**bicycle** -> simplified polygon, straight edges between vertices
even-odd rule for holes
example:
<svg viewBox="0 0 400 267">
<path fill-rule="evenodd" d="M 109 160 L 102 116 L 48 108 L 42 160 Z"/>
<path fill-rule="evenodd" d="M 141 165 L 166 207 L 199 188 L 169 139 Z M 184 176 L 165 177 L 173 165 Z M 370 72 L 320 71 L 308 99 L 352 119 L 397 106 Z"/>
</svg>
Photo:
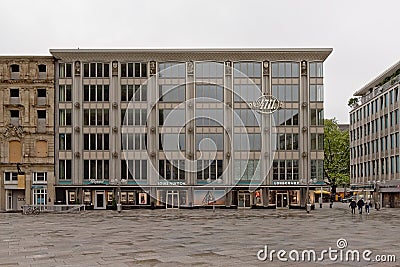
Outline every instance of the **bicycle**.
<svg viewBox="0 0 400 267">
<path fill-rule="evenodd" d="M 33 207 L 29 206 L 25 212 L 26 215 L 38 215 L 40 213 L 40 209 L 36 207 Z"/>
</svg>

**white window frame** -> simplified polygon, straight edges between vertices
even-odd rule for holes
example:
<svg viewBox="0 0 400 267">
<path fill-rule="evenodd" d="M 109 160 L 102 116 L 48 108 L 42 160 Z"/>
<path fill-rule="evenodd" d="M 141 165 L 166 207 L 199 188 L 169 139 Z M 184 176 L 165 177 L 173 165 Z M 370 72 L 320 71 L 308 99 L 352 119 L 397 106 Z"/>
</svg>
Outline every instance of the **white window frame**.
<svg viewBox="0 0 400 267">
<path fill-rule="evenodd" d="M 47 184 L 47 172 L 34 172 L 33 175 L 33 183 L 36 184 Z M 38 180 L 38 176 L 43 174 L 43 178 L 45 179 L 42 180 Z"/>
</svg>

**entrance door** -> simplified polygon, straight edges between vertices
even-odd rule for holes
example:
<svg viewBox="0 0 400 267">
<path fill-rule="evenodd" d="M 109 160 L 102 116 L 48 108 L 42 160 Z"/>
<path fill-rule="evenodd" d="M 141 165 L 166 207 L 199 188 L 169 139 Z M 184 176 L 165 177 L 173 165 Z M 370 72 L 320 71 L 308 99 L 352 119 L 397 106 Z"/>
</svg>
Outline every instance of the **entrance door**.
<svg viewBox="0 0 400 267">
<path fill-rule="evenodd" d="M 250 202 L 251 194 L 248 192 L 239 192 L 238 195 L 238 207 L 241 208 L 250 208 L 251 206 L 251 200 Z"/>
<path fill-rule="evenodd" d="M 288 193 L 286 192 L 284 193 L 277 193 L 276 196 L 276 208 L 288 208 Z"/>
<path fill-rule="evenodd" d="M 179 191 L 167 191 L 166 196 L 166 209 L 179 209 Z"/>
<path fill-rule="evenodd" d="M 12 210 L 13 208 L 12 193 L 12 191 L 10 190 L 6 190 L 6 210 Z"/>
<path fill-rule="evenodd" d="M 95 196 L 95 207 L 93 208 L 98 209 L 104 209 L 106 208 L 105 201 L 105 191 L 96 191 Z"/>
</svg>

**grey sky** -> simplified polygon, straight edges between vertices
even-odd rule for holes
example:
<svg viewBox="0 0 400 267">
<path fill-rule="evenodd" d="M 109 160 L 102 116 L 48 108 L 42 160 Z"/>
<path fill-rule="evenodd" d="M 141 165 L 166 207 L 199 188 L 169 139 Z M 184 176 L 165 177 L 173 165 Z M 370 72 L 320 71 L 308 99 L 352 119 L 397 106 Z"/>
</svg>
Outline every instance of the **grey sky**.
<svg viewBox="0 0 400 267">
<path fill-rule="evenodd" d="M 264 0 L 260 1 L 204 0 L 200 1 L 176 0 L 129 1 L 125 0 L 103 1 L 86 1 L 14 0 L 0 3 L 0 9 L 0 54 L 7 55 L 48 54 L 49 48 L 174 48 L 178 47 L 193 48 L 238 47 L 332 47 L 334 51 L 325 63 L 325 118 L 335 117 L 342 123 L 348 123 L 348 112 L 347 101 L 352 94 L 387 68 L 399 60 L 400 35 L 398 29 L 398 13 L 400 9 L 400 1 L 338 0 L 331 1 L 315 0 Z"/>
</svg>

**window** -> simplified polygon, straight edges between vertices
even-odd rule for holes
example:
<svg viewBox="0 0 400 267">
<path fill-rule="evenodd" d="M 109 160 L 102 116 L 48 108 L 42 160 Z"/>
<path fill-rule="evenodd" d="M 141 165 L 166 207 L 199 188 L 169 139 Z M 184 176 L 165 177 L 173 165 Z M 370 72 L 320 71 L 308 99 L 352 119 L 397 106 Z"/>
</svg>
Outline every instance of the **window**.
<svg viewBox="0 0 400 267">
<path fill-rule="evenodd" d="M 47 205 L 47 189 L 45 188 L 34 188 L 33 190 L 32 188 L 33 205 Z"/>
<path fill-rule="evenodd" d="M 45 172 L 34 172 L 33 175 L 33 183 L 47 183 L 47 173 Z"/>
<path fill-rule="evenodd" d="M 99 77 L 97 78 L 105 77 L 109 77 L 109 63 L 84 63 L 84 77 Z"/>
<path fill-rule="evenodd" d="M 36 143 L 36 147 L 35 145 L 36 151 L 36 157 L 47 157 L 48 155 L 48 144 L 46 140 L 37 140 Z"/>
<path fill-rule="evenodd" d="M 310 113 L 311 121 L 311 125 L 324 125 L 324 119 L 323 110 L 321 109 L 311 109 Z"/>
<path fill-rule="evenodd" d="M 47 65 L 41 64 L 39 65 L 38 66 L 38 71 L 41 73 L 46 72 L 46 68 L 47 70 L 46 66 Z"/>
<path fill-rule="evenodd" d="M 63 133 L 59 134 L 59 150 L 71 150 L 71 146 L 72 142 L 71 135 L 70 133 Z"/>
<path fill-rule="evenodd" d="M 195 115 L 196 117 L 196 126 L 209 126 L 207 127 L 214 126 L 219 126 L 223 125 L 223 109 L 196 109 Z"/>
<path fill-rule="evenodd" d="M 134 77 L 136 78 L 147 77 L 147 63 L 141 63 L 135 62 L 137 63 L 121 63 L 121 77 Z"/>
<path fill-rule="evenodd" d="M 19 73 L 20 71 L 19 65 L 16 64 L 12 64 L 11 67 L 11 72 L 14 73 Z"/>
<path fill-rule="evenodd" d="M 261 85 L 251 84 L 234 84 L 234 101 L 237 102 L 251 102 L 257 100 L 261 95 Z"/>
<path fill-rule="evenodd" d="M 159 101 L 162 102 L 184 102 L 186 97 L 186 89 L 185 85 L 160 85 L 159 88 Z"/>
<path fill-rule="evenodd" d="M 311 150 L 324 150 L 324 135 L 322 134 L 311 133 Z"/>
<path fill-rule="evenodd" d="M 219 134 L 201 133 L 197 133 L 196 136 L 196 150 L 201 151 L 214 151 L 215 149 L 218 151 L 223 151 L 223 134 Z"/>
<path fill-rule="evenodd" d="M 68 78 L 72 77 L 72 64 L 70 63 L 59 63 L 59 77 L 62 78 Z"/>
<path fill-rule="evenodd" d="M 4 172 L 4 182 L 17 182 L 18 180 L 18 173 L 16 172 Z"/>
<path fill-rule="evenodd" d="M 323 160 L 311 160 L 311 179 L 322 180 L 323 180 Z"/>
<path fill-rule="evenodd" d="M 250 109 L 235 109 L 234 112 L 234 126 L 242 126 L 256 127 L 260 125 L 261 125 L 261 118 L 260 114 Z"/>
<path fill-rule="evenodd" d="M 100 102 L 105 101 L 109 101 L 109 85 L 84 85 L 84 101 L 96 101 Z"/>
<path fill-rule="evenodd" d="M 261 179 L 260 172 L 259 160 L 235 160 L 234 169 L 234 179 L 237 180 L 246 180 L 248 181 L 253 180 L 257 180 Z"/>
<path fill-rule="evenodd" d="M 297 109 L 279 109 L 273 113 L 273 115 L 275 126 L 285 126 L 283 125 L 289 126 L 294 125 L 299 125 L 299 110 Z"/>
<path fill-rule="evenodd" d="M 84 179 L 91 179 L 98 180 L 109 179 L 109 160 L 84 160 Z"/>
<path fill-rule="evenodd" d="M 247 134 L 234 134 L 234 150 L 239 151 L 261 151 L 261 134 L 249 133 Z"/>
<path fill-rule="evenodd" d="M 159 112 L 159 125 L 162 126 L 184 126 L 185 124 L 185 110 L 183 109 L 160 109 Z"/>
<path fill-rule="evenodd" d="M 147 101 L 147 85 L 121 85 L 121 101 Z"/>
<path fill-rule="evenodd" d="M 297 102 L 299 99 L 299 85 L 272 85 L 272 94 L 278 99 L 282 101 L 291 102 Z"/>
<path fill-rule="evenodd" d="M 279 133 L 281 134 L 276 134 L 277 141 L 276 142 L 276 150 L 298 150 L 299 148 L 299 138 L 297 133 L 292 133 L 294 134 L 289 133 L 285 134 L 283 133 Z"/>
<path fill-rule="evenodd" d="M 19 89 L 10 89 L 10 97 L 13 98 L 19 98 Z"/>
<path fill-rule="evenodd" d="M 72 125 L 72 122 L 71 109 L 60 109 L 59 112 L 59 125 L 62 126 L 68 126 Z"/>
<path fill-rule="evenodd" d="M 125 179 L 130 180 L 134 179 L 137 180 L 147 180 L 147 160 L 128 160 L 122 159 L 121 162 L 121 179 Z"/>
<path fill-rule="evenodd" d="M 310 62 L 309 65 L 309 76 L 312 77 L 323 77 L 323 63 L 321 62 Z"/>
<path fill-rule="evenodd" d="M 109 134 L 84 134 L 84 150 L 109 150 Z"/>
<path fill-rule="evenodd" d="M 222 102 L 223 100 L 223 87 L 221 86 L 209 84 L 196 84 L 196 89 L 195 87 L 196 93 L 196 101 L 199 102 L 212 102 L 216 100 Z"/>
<path fill-rule="evenodd" d="M 11 124 L 15 126 L 19 126 L 19 110 L 10 110 L 10 118 L 11 116 L 10 120 Z"/>
<path fill-rule="evenodd" d="M 159 135 L 159 149 L 166 151 L 185 151 L 185 134 L 168 134 L 164 133 Z"/>
<path fill-rule="evenodd" d="M 185 160 L 170 160 L 172 161 L 166 160 L 159 160 L 159 174 L 162 179 L 171 180 L 185 180 Z"/>
<path fill-rule="evenodd" d="M 37 89 L 37 97 L 40 98 L 46 98 L 46 89 Z"/>
<path fill-rule="evenodd" d="M 69 180 L 71 179 L 72 169 L 71 160 L 59 160 L 59 179 L 62 180 Z"/>
<path fill-rule="evenodd" d="M 198 78 L 222 78 L 223 76 L 223 70 L 224 66 L 222 63 L 214 62 L 196 62 L 195 65 L 195 77 Z"/>
<path fill-rule="evenodd" d="M 38 119 L 46 119 L 46 110 L 37 110 L 37 115 Z"/>
<path fill-rule="evenodd" d="M 84 126 L 105 126 L 109 125 L 109 110 L 107 109 L 84 109 Z"/>
<path fill-rule="evenodd" d="M 294 78 L 298 78 L 299 76 L 299 63 L 283 62 L 276 62 L 271 64 L 272 70 L 272 78 L 289 78 L 293 77 Z"/>
<path fill-rule="evenodd" d="M 71 85 L 59 85 L 59 101 L 62 102 L 71 102 L 72 100 L 72 90 Z"/>
<path fill-rule="evenodd" d="M 273 180 L 298 180 L 299 178 L 299 171 L 298 160 L 275 160 L 274 159 L 272 168 L 273 174 Z"/>
<path fill-rule="evenodd" d="M 220 179 L 222 178 L 223 170 L 223 161 L 221 160 L 197 160 L 197 180 L 204 180 L 209 181 L 213 180 Z"/>
<path fill-rule="evenodd" d="M 261 63 L 257 62 L 238 62 L 233 64 L 234 72 L 234 76 L 237 77 L 246 77 L 257 78 L 261 78 Z"/>
<path fill-rule="evenodd" d="M 310 85 L 310 101 L 322 101 L 324 100 L 323 91 L 323 85 Z"/>
<path fill-rule="evenodd" d="M 186 68 L 185 63 L 170 62 L 166 62 L 164 63 L 159 63 L 159 77 L 162 78 L 185 78 L 186 76 Z"/>
<path fill-rule="evenodd" d="M 121 109 L 121 113 L 122 125 L 133 126 L 145 126 L 147 122 L 147 109 Z"/>
</svg>

